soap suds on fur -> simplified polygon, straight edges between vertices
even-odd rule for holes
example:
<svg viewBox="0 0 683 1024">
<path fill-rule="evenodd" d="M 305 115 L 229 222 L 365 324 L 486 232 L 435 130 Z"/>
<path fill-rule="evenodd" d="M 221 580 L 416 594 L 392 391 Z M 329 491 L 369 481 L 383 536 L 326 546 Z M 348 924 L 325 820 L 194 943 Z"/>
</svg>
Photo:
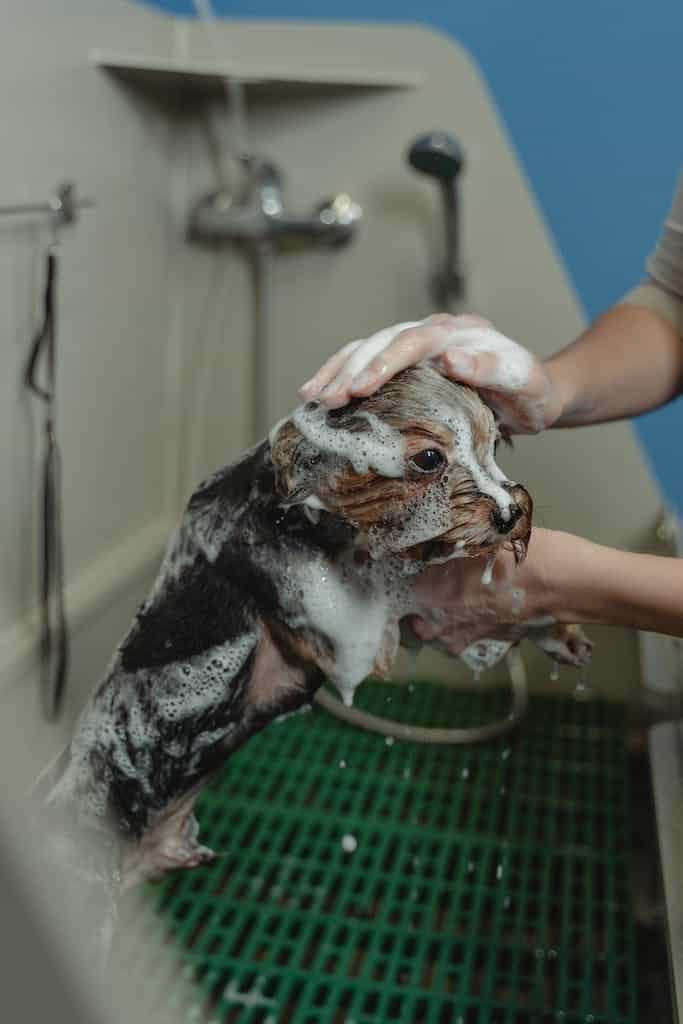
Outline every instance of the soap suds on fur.
<svg viewBox="0 0 683 1024">
<path fill-rule="evenodd" d="M 363 474 L 372 469 L 380 475 L 391 478 L 399 477 L 404 473 L 405 467 L 403 439 L 399 431 L 389 426 L 371 413 L 359 413 L 358 417 L 367 421 L 369 430 L 356 432 L 331 425 L 327 422 L 328 411 L 324 406 L 313 403 L 308 403 L 296 409 L 290 420 L 306 439 L 319 451 L 329 455 L 335 455 L 348 460 L 358 474 Z"/>
</svg>

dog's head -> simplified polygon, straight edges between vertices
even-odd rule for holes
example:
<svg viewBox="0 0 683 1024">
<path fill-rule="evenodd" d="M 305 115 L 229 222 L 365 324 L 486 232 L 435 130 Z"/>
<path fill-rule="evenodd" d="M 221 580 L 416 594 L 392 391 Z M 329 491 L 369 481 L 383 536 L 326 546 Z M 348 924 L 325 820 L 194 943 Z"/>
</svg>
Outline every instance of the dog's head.
<svg viewBox="0 0 683 1024">
<path fill-rule="evenodd" d="M 500 436 L 493 414 L 474 391 L 449 381 L 427 366 L 419 366 L 402 372 L 374 395 L 333 411 L 315 402 L 307 403 L 275 428 L 270 438 L 277 490 L 284 504 L 304 504 L 313 519 L 323 511 L 339 516 L 358 529 L 358 545 L 374 556 L 398 552 L 413 562 L 433 562 L 458 555 L 479 556 L 502 546 L 510 547 L 518 560 L 524 557 L 531 529 L 532 501 L 526 489 L 509 481 L 495 463 L 495 449 Z"/>
</svg>

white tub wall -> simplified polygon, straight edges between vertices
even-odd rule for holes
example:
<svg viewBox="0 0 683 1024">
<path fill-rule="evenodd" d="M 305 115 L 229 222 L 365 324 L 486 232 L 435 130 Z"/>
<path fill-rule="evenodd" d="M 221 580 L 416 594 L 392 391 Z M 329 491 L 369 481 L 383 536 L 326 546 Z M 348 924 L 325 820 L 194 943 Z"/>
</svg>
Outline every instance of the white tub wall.
<svg viewBox="0 0 683 1024">
<path fill-rule="evenodd" d="M 168 165 L 170 122 L 144 100 L 116 87 L 88 64 L 87 53 L 103 39 L 116 48 L 143 47 L 153 53 L 165 49 L 172 28 L 166 18 L 119 0 L 16 0 L 5 13 L 0 44 L 0 121 L 2 125 L 0 204 L 47 199 L 57 182 L 71 179 L 98 204 L 61 235 L 58 303 L 59 425 L 64 457 L 65 538 L 74 652 L 70 691 L 63 722 L 50 728 L 39 719 L 34 652 L 37 639 L 32 620 L 37 590 L 36 511 L 41 430 L 35 404 L 27 399 L 21 376 L 41 311 L 43 242 L 35 220 L 0 220 L 0 470 L 2 505 L 0 522 L 0 747 L 19 780 L 41 764 L 63 741 L 71 718 L 100 674 L 145 588 L 169 530 L 164 481 L 168 409 L 167 402 L 168 295 L 171 248 Z"/>
<path fill-rule="evenodd" d="M 245 263 L 234 253 L 223 256 L 184 245 L 185 216 L 191 200 L 216 181 L 196 120 L 174 102 L 160 102 L 90 66 L 86 55 L 94 48 L 164 57 L 180 50 L 206 56 L 207 39 L 200 25 L 174 27 L 169 18 L 119 0 L 17 0 L 3 30 L 2 96 L 3 150 L 0 180 L 2 202 L 44 197 L 58 179 L 71 178 L 99 204 L 63 236 L 60 293 L 60 427 L 65 456 L 64 484 L 67 555 L 76 649 L 73 687 L 63 726 L 45 728 L 36 718 L 31 611 L 35 598 L 35 480 L 27 470 L 35 439 L 29 444 L 20 375 L 37 319 L 42 273 L 37 242 L 26 226 L 0 225 L 0 305 L 4 339 L 0 355 L 0 465 L 4 502 L 0 526 L 0 709 L 8 738 L 30 736 L 22 765 L 58 746 L 67 723 L 99 675 L 149 580 L 181 501 L 195 480 L 243 450 L 249 439 L 250 296 Z M 436 126 L 454 129 L 466 147 L 468 166 L 463 191 L 470 308 L 483 312 L 543 354 L 580 331 L 583 317 L 482 82 L 468 57 L 450 41 L 419 28 L 240 23 L 219 25 L 214 44 L 245 62 L 313 68 L 425 70 L 422 89 L 249 100 L 253 145 L 280 163 L 289 180 L 288 201 L 299 213 L 338 189 L 350 192 L 365 208 L 358 241 L 346 251 L 286 255 L 277 265 L 273 280 L 273 332 L 266 389 L 268 421 L 296 402 L 296 387 L 339 343 L 393 321 L 421 316 L 433 307 L 425 283 L 439 251 L 441 222 L 437 190 L 405 166 L 404 149 L 419 131 Z M 564 433 L 524 442 L 506 464 L 535 494 L 545 522 L 629 547 L 652 523 L 660 501 L 629 429 L 615 426 L 571 436 Z M 597 656 L 593 677 L 613 693 L 632 691 L 637 677 L 634 638 L 615 633 Z"/>
</svg>

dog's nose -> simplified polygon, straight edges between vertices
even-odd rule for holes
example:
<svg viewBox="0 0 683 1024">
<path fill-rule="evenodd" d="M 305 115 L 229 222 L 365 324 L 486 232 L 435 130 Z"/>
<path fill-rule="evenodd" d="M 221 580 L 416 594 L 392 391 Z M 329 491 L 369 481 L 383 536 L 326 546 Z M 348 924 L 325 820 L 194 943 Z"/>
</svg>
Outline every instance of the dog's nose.
<svg viewBox="0 0 683 1024">
<path fill-rule="evenodd" d="M 523 514 L 523 509 L 517 504 L 512 503 L 507 507 L 508 515 L 505 519 L 502 512 L 497 506 L 491 515 L 492 521 L 499 533 L 506 534 L 510 532 Z"/>
</svg>

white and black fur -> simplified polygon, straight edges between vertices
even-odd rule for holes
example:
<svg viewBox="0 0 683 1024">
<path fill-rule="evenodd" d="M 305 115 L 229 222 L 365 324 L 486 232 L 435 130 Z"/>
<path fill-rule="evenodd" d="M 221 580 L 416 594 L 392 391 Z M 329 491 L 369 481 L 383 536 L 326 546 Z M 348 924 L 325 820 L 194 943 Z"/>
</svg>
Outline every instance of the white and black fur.
<svg viewBox="0 0 683 1024">
<path fill-rule="evenodd" d="M 193 805 L 203 783 L 243 742 L 277 716 L 309 703 L 326 676 L 343 688 L 356 686 L 373 669 L 388 669 L 398 646 L 399 617 L 410 612 L 410 575 L 433 558 L 482 554 L 508 544 L 522 558 L 531 527 L 531 502 L 524 489 L 508 482 L 492 460 L 497 431 L 491 413 L 475 395 L 423 367 L 403 373 L 377 395 L 324 417 L 335 430 L 369 436 L 380 421 L 397 434 L 405 457 L 405 473 L 388 479 L 369 465 L 360 471 L 338 452 L 319 449 L 291 418 L 235 464 L 217 473 L 194 493 L 150 595 L 115 654 L 106 676 L 81 714 L 71 745 L 41 786 L 49 856 L 70 877 L 72 891 L 96 893 L 97 918 L 106 937 L 110 922 L 102 919 L 100 904 L 114 901 L 118 890 L 174 868 L 196 866 L 214 855 L 199 843 Z M 438 415 L 447 406 L 471 423 L 479 485 L 458 461 L 458 448 Z M 326 603 L 343 603 L 351 618 L 342 632 L 325 628 Z M 441 527 L 429 536 L 414 529 L 416 515 L 430 501 Z M 441 451 L 439 472 L 423 472 L 413 458 L 424 449 Z M 491 493 L 480 491 L 483 472 L 492 478 Z M 401 545 L 402 532 L 410 535 L 410 543 Z M 513 524 L 505 508 L 516 510 Z"/>
</svg>

